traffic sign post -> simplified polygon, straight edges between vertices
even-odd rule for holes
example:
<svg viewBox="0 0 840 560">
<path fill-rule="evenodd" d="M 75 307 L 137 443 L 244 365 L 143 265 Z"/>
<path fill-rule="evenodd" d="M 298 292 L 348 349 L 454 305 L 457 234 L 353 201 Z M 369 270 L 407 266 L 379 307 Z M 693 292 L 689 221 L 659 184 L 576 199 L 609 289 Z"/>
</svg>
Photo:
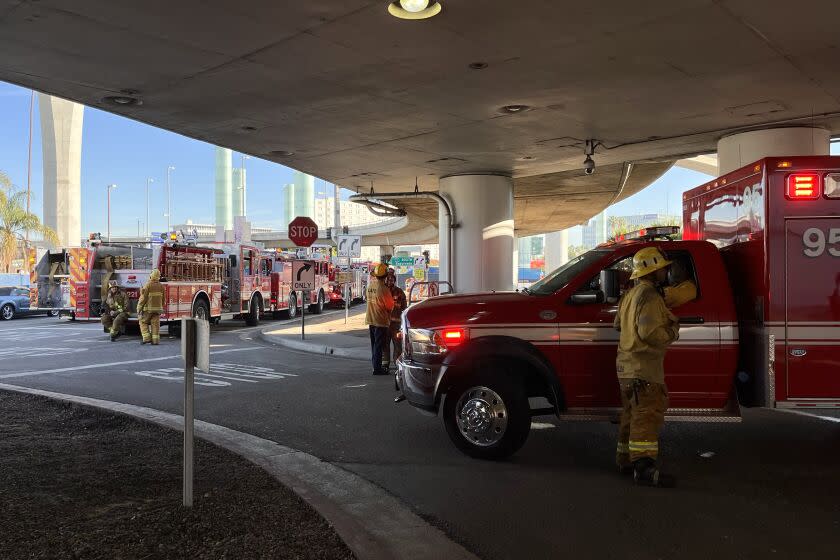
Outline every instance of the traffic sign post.
<svg viewBox="0 0 840 560">
<path fill-rule="evenodd" d="M 361 257 L 361 235 L 338 235 L 336 238 L 337 251 L 339 257 L 357 258 Z"/>
<path fill-rule="evenodd" d="M 288 229 L 288 235 L 290 240 L 298 247 L 309 247 L 318 239 L 318 226 L 311 218 L 304 216 L 299 216 L 290 222 Z"/>
<path fill-rule="evenodd" d="M 315 288 L 315 269 L 313 261 L 294 261 L 292 268 L 292 291 L 301 291 L 302 295 L 307 294 Z M 309 298 L 301 297 L 301 339 L 305 341 L 305 311 L 308 303 L 303 300 Z"/>
</svg>

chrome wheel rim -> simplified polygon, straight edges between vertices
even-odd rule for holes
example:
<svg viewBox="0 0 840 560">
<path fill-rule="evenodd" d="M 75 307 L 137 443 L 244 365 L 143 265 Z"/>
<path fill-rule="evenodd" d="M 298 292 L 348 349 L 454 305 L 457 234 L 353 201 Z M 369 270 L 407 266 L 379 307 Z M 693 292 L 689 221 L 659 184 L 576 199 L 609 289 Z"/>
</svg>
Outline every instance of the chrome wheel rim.
<svg viewBox="0 0 840 560">
<path fill-rule="evenodd" d="M 473 444 L 482 447 L 492 446 L 502 439 L 506 431 L 508 420 L 508 415 L 506 407 L 501 397 L 494 391 L 487 387 L 481 386 L 468 388 L 461 396 L 456 406 L 456 422 L 462 436 Z"/>
<path fill-rule="evenodd" d="M 14 315 L 14 312 L 11 306 L 5 306 L 2 310 L 3 319 L 8 320 L 12 319 Z"/>
</svg>

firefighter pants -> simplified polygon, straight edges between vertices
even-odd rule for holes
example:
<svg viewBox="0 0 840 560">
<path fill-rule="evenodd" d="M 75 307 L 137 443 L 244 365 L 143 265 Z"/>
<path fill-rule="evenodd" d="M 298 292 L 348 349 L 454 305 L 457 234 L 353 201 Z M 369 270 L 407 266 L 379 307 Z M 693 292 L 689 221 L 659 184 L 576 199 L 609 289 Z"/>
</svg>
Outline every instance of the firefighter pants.
<svg viewBox="0 0 840 560">
<path fill-rule="evenodd" d="M 647 457 L 657 460 L 659 447 L 659 434 L 664 422 L 664 416 L 668 406 L 668 393 L 664 384 L 652 383 L 639 379 L 619 379 L 622 405 L 616 456 L 618 465 L 622 467 L 628 466 L 638 459 Z"/>
<path fill-rule="evenodd" d="M 159 344 L 160 340 L 160 312 L 143 312 L 140 317 L 139 322 L 140 330 L 143 342 L 155 345 Z"/>
<path fill-rule="evenodd" d="M 128 317 L 128 314 L 124 312 L 118 313 L 115 317 L 111 317 L 110 313 L 108 311 L 102 315 L 101 320 L 103 327 L 109 330 L 109 332 L 112 336 L 121 332 Z"/>
</svg>

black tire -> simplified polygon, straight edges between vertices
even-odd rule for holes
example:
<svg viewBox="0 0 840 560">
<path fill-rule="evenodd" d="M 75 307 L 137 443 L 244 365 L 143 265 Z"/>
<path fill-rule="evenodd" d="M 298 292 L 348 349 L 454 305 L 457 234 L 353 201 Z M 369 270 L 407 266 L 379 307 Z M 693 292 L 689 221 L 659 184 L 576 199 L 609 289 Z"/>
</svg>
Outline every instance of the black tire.
<svg viewBox="0 0 840 560">
<path fill-rule="evenodd" d="M 294 319 L 297 315 L 298 310 L 296 293 L 292 293 L 289 298 L 289 306 L 287 310 L 287 315 L 289 319 Z"/>
<path fill-rule="evenodd" d="M 244 317 L 246 325 L 251 327 L 259 325 L 260 315 L 260 308 L 259 303 L 256 296 L 251 298 L 250 304 L 248 313 Z"/>
<path fill-rule="evenodd" d="M 59 315 L 59 311 L 57 310 L 49 310 L 51 311 L 47 311 L 46 314 L 49 317 L 56 317 Z"/>
<path fill-rule="evenodd" d="M 192 312 L 192 317 L 205 320 L 209 322 L 211 320 L 210 313 L 210 309 L 208 303 L 203 299 L 197 299 L 193 305 Z"/>
<path fill-rule="evenodd" d="M 14 318 L 16 314 L 15 309 L 13 305 L 9 303 L 7 303 L 0 308 L 0 320 L 10 320 Z"/>
<path fill-rule="evenodd" d="M 458 449 L 471 457 L 487 460 L 497 460 L 506 458 L 518 451 L 526 441 L 530 431 L 531 420 L 530 407 L 524 386 L 497 369 L 488 366 L 485 370 L 470 376 L 448 391 L 444 402 L 443 419 L 447 434 Z M 465 409 L 471 409 L 474 415 L 462 415 L 463 431 L 457 417 Z"/>
<path fill-rule="evenodd" d="M 309 308 L 313 314 L 321 314 L 324 309 L 324 301 L 325 299 L 323 291 L 319 291 L 317 298 L 317 302 L 315 304 L 311 304 Z"/>
</svg>

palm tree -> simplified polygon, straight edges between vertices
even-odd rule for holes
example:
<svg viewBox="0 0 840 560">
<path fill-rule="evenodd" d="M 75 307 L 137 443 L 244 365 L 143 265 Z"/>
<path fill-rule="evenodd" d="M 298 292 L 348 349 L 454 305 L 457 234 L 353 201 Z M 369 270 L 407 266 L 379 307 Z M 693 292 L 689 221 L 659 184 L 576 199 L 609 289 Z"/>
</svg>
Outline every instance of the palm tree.
<svg viewBox="0 0 840 560">
<path fill-rule="evenodd" d="M 27 211 L 25 207 L 26 193 L 15 188 L 10 179 L 5 173 L 0 172 L 0 268 L 8 273 L 12 262 L 18 254 L 19 248 L 24 245 L 25 233 L 29 231 L 41 235 L 46 242 L 53 244 L 58 244 L 59 240 L 55 231 L 41 223 L 37 215 Z"/>
</svg>

